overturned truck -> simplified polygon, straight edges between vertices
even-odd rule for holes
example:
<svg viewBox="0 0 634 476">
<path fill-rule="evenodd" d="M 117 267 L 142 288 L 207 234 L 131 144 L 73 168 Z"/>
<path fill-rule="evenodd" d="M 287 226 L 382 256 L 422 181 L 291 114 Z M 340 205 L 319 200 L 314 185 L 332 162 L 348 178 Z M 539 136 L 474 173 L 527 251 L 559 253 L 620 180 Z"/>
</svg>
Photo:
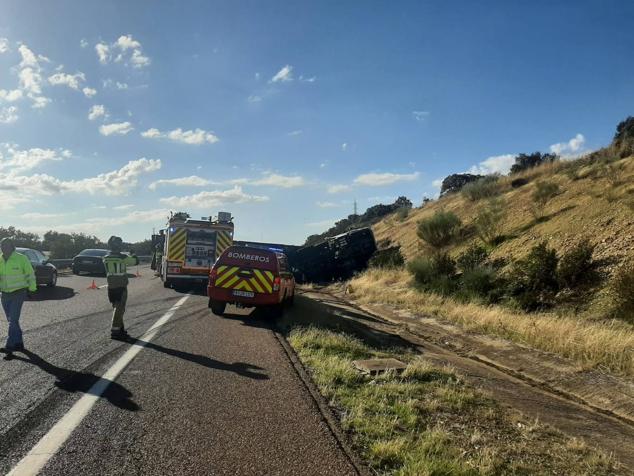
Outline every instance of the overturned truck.
<svg viewBox="0 0 634 476">
<path fill-rule="evenodd" d="M 370 258 L 375 252 L 377 248 L 373 233 L 370 228 L 360 228 L 332 237 L 327 238 L 321 244 L 303 247 L 288 253 L 289 260 L 297 281 L 303 283 L 311 282 L 322 283 L 336 280 L 349 279 L 354 273 L 365 269 Z"/>
</svg>

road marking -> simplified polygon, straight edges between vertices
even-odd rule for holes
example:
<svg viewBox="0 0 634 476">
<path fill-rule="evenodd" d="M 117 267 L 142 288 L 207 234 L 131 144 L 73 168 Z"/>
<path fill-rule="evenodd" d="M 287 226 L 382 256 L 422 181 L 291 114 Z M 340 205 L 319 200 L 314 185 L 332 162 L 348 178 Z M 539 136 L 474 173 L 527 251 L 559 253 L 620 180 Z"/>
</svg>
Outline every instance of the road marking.
<svg viewBox="0 0 634 476">
<path fill-rule="evenodd" d="M 146 344 L 152 341 L 161 326 L 167 323 L 174 314 L 190 296 L 186 295 L 175 304 L 118 359 L 106 372 L 71 408 L 42 438 L 16 466 L 6 476 L 36 476 L 49 460 L 58 452 L 61 447 L 88 414 L 94 405 L 109 386 L 143 348 Z"/>
<path fill-rule="evenodd" d="M 102 289 L 108 286 L 108 284 L 105 284 L 97 287 L 100 289 Z"/>
</svg>

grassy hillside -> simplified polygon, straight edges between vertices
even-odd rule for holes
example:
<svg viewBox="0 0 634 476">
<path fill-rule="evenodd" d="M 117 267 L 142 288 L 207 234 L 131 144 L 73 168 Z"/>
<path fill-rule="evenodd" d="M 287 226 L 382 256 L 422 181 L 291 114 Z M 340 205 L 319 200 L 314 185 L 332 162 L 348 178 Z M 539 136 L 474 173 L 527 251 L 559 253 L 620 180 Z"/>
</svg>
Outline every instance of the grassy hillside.
<svg viewBox="0 0 634 476">
<path fill-rule="evenodd" d="M 406 267 L 374 268 L 352 280 L 347 288 L 351 298 L 363 303 L 384 303 L 448 321 L 474 331 L 495 335 L 571 358 L 585 368 L 599 368 L 630 377 L 634 375 L 634 226 L 634 156 L 616 157 L 611 146 L 583 159 L 549 163 L 495 181 L 494 199 L 504 211 L 495 234 L 498 238 L 485 244 L 477 230 L 476 217 L 491 204 L 490 199 L 473 200 L 463 192 L 451 193 L 410 211 L 408 215 L 393 214 L 372 226 L 378 242 L 400 245 L 406 261 L 416 273 L 416 280 Z M 594 246 L 592 281 L 581 286 L 556 286 L 544 306 L 527 309 L 507 293 L 514 282 L 516 270 L 528 265 L 525 259 L 536 245 L 543 242 L 561 258 L 586 239 Z M 462 278 L 458 259 L 458 273 L 449 279 L 454 287 L 448 292 L 427 286 L 420 279 L 430 273 L 429 263 L 445 252 L 455 260 L 476 243 L 489 251 L 488 261 L 501 263 L 498 268 L 487 264 L 483 269 L 501 278 L 500 293 L 492 299 L 464 293 L 465 273 Z M 434 249 L 419 238 L 417 229 L 420 222 L 440 212 L 451 212 L 460 218 L 460 232 L 443 249 Z M 535 205 L 534 194 L 540 183 L 548 183 L 555 192 L 541 209 Z M 438 275 L 441 285 L 448 280 L 445 276 Z M 620 283 L 620 294 L 615 294 L 615 283 Z"/>
<path fill-rule="evenodd" d="M 594 256 L 602 276 L 598 290 L 587 303 L 587 311 L 595 315 L 601 310 L 591 308 L 593 303 L 600 306 L 601 292 L 607 285 L 610 277 L 619 266 L 634 260 L 634 157 L 628 157 L 609 164 L 585 160 L 552 163 L 509 177 L 502 177 L 498 182 L 500 189 L 499 197 L 504 201 L 505 215 L 500 224 L 500 233 L 505 239 L 491 248 L 491 259 L 501 258 L 511 262 L 525 257 L 531 247 L 543 240 L 561 254 L 585 238 L 595 245 Z M 403 220 L 393 214 L 373 226 L 377 240 L 390 240 L 395 244 L 400 244 L 404 257 L 408 260 L 430 251 L 417 235 L 417 223 L 441 210 L 454 212 L 463 222 L 463 232 L 461 238 L 447 248 L 449 254 L 456 257 L 471 245 L 481 242 L 474 230 L 474 220 L 480 210 L 488 205 L 486 200 L 472 201 L 460 193 L 452 193 L 414 210 Z M 533 211 L 534 203 L 532 195 L 539 180 L 559 184 L 560 193 L 552 198 L 544 208 L 542 218 L 536 219 Z M 512 188 L 511 182 L 519 178 L 527 179 L 528 183 L 518 188 Z"/>
</svg>

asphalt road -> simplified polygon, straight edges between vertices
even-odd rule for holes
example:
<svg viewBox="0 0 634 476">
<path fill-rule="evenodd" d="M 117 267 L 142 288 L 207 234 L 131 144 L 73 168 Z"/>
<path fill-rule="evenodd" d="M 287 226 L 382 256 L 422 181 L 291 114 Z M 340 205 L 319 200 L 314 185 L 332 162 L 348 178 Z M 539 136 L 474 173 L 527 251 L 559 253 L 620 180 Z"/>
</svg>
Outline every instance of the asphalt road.
<svg viewBox="0 0 634 476">
<path fill-rule="evenodd" d="M 35 457 L 46 462 L 40 474 L 334 474 L 356 474 L 355 469 L 339 445 L 277 339 L 268 320 L 246 311 L 229 308 L 225 319 L 210 315 L 205 296 L 166 289 L 147 267 L 141 267 L 139 277 L 131 279 L 126 320 L 128 330 L 137 340 L 122 342 L 109 340 L 111 310 L 105 289 L 88 290 L 93 277 L 61 276 L 56 289 L 42 289 L 34 299 L 25 303 L 21 321 L 27 351 L 10 361 L 0 361 L 0 472 L 7 473 L 14 467 L 27 472 L 35 467 L 24 457 L 37 448 Z M 101 378 L 132 354 L 131 360 L 112 381 Z M 77 408 L 87 401 L 95 402 L 82 417 L 77 418 Z M 6 322 L 1 321 L 0 338 L 6 337 Z M 103 395 L 95 394 L 95 387 L 108 385 Z M 96 286 L 104 286 L 105 278 L 95 277 Z M 49 443 L 46 449 L 36 445 L 43 440 Z M 172 316 L 165 314 L 180 301 Z M 60 427 L 69 437 L 60 438 Z M 165 323 L 150 331 L 158 321 Z"/>
</svg>

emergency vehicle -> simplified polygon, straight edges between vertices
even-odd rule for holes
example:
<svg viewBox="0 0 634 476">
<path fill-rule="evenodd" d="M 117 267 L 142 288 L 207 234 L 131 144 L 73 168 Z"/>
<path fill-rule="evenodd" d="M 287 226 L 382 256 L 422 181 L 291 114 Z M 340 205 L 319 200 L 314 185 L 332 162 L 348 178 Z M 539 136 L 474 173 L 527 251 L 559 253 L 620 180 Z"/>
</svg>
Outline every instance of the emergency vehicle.
<svg viewBox="0 0 634 476">
<path fill-rule="evenodd" d="M 284 305 L 293 303 L 295 291 L 295 281 L 285 255 L 277 250 L 269 249 L 252 248 L 244 246 L 231 246 L 223 252 L 212 268 L 209 277 L 208 290 L 209 306 L 214 314 L 223 315 L 227 304 L 233 304 L 239 307 L 266 307 L 275 314 L 281 314 Z"/>
<path fill-rule="evenodd" d="M 162 234 L 163 247 L 160 270 L 161 279 L 165 287 L 171 287 L 178 284 L 190 284 L 207 282 L 210 270 L 217 259 L 233 242 L 234 226 L 230 212 L 220 212 L 216 220 L 211 217 L 204 217 L 199 220 L 191 219 L 187 213 L 179 212 L 171 215 L 165 229 Z"/>
</svg>

